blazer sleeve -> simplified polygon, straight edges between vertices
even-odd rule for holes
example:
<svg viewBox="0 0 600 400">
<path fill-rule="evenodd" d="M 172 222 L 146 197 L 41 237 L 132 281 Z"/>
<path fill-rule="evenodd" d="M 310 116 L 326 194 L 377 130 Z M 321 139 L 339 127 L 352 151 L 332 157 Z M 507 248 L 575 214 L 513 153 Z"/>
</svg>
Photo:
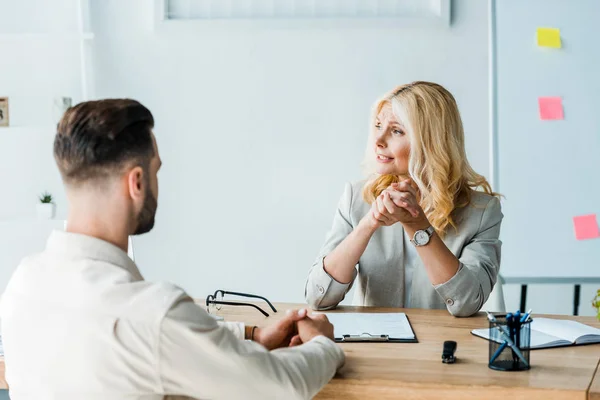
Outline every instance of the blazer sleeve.
<svg viewBox="0 0 600 400">
<path fill-rule="evenodd" d="M 353 191 L 351 183 L 347 183 L 343 194 L 339 201 L 334 217 L 332 228 L 327 234 L 325 242 L 322 247 L 317 258 L 309 272 L 305 287 L 305 298 L 310 307 L 315 310 L 323 310 L 335 308 L 344 298 L 346 294 L 350 289 L 357 275 L 356 267 L 352 281 L 348 283 L 341 283 L 337 281 L 325 271 L 323 262 L 325 257 L 332 251 L 352 232 L 353 228 L 350 218 L 350 213 L 352 202 Z"/>
<path fill-rule="evenodd" d="M 459 271 L 448 281 L 435 287 L 436 291 L 440 294 L 445 301 L 448 311 L 455 316 L 470 316 L 479 311 L 489 296 L 496 282 L 499 271 L 501 256 L 501 247 L 502 243 L 499 238 L 501 223 L 503 216 L 499 199 L 494 196 L 487 204 L 481 218 L 480 224 L 476 234 L 463 248 L 459 257 Z"/>
</svg>

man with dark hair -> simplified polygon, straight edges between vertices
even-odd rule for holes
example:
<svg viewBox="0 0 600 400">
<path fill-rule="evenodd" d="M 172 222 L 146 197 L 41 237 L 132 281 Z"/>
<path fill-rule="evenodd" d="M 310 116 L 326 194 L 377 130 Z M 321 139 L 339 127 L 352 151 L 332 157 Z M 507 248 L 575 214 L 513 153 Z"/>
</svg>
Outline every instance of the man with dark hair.
<svg viewBox="0 0 600 400">
<path fill-rule="evenodd" d="M 216 399 L 252 398 L 297 399 L 311 398 L 329 381 L 344 360 L 344 353 L 333 341 L 333 327 L 323 315 L 308 316 L 304 310 L 290 312 L 282 319 L 267 328 L 249 327 L 239 323 L 218 322 L 201 308 L 180 288 L 171 284 L 146 282 L 127 253 L 128 235 L 148 232 L 153 228 L 158 196 L 158 172 L 161 162 L 153 131 L 154 119 L 147 108 L 134 100 L 102 100 L 82 103 L 68 110 L 60 121 L 54 145 L 54 155 L 64 182 L 69 203 L 69 213 L 66 232 L 53 231 L 43 252 L 23 260 L 9 282 L 0 307 L 7 376 L 11 399 L 161 399 L 168 395 Z"/>
</svg>

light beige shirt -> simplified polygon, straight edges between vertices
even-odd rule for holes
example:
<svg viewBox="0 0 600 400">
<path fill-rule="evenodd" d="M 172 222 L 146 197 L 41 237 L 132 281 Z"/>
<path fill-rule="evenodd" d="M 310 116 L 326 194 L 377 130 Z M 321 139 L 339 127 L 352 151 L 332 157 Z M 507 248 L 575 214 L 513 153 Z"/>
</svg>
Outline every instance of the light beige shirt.
<svg viewBox="0 0 600 400">
<path fill-rule="evenodd" d="M 167 395 L 212 399 L 307 399 L 313 397 L 333 376 L 344 360 L 343 351 L 332 341 L 322 336 L 298 347 L 269 351 L 257 343 L 243 340 L 243 324 L 220 325 L 178 287 L 164 282 L 156 283 L 145 281 L 131 259 L 120 249 L 102 240 L 82 235 L 56 231 L 50 237 L 44 252 L 25 259 L 14 273 L 2 298 L 0 308 L 6 367 L 6 376 L 12 400 L 163 399 Z"/>
<path fill-rule="evenodd" d="M 354 282 L 358 281 L 354 301 L 354 305 L 385 307 L 404 307 L 436 309 L 446 308 L 452 314 L 458 316 L 468 316 L 478 312 L 489 296 L 496 282 L 500 266 L 501 244 L 499 238 L 502 215 L 499 199 L 480 192 L 472 192 L 471 204 L 454 212 L 457 229 L 450 227 L 442 240 L 460 262 L 458 272 L 445 283 L 433 286 L 430 282 L 422 261 L 400 223 L 380 228 L 375 232 L 359 260 L 353 281 L 349 283 L 339 283 L 324 270 L 323 259 L 347 237 L 371 208 L 362 198 L 362 191 L 365 181 L 360 181 L 346 186 L 337 208 L 332 226 L 306 281 L 305 292 L 306 300 L 312 308 L 322 310 L 336 307 L 344 298 Z M 409 298 L 405 299 L 405 284 L 409 284 Z M 405 282 L 408 270 L 410 281 Z"/>
</svg>

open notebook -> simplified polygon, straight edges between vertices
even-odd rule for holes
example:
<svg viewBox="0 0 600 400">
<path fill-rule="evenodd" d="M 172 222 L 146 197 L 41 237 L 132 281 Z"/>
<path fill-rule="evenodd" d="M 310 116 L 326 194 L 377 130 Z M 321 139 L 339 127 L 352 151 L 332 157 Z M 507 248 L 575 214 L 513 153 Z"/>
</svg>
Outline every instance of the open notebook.
<svg viewBox="0 0 600 400">
<path fill-rule="evenodd" d="M 417 340 L 406 314 L 402 313 L 326 313 L 329 320 L 334 326 L 334 337 L 337 342 L 412 342 L 416 344 Z"/>
<path fill-rule="evenodd" d="M 538 349 L 574 345 L 596 343 L 600 343 L 600 329 L 594 328 L 575 321 L 543 318 L 534 318 L 531 323 L 531 336 L 530 349 Z M 489 340 L 489 328 L 476 329 L 471 332 L 473 334 Z"/>
</svg>

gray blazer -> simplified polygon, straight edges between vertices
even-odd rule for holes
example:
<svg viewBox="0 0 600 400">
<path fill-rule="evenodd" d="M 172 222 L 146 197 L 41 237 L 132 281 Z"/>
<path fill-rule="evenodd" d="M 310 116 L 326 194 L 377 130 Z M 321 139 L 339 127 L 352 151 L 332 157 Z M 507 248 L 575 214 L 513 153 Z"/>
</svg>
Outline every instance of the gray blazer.
<svg viewBox="0 0 600 400">
<path fill-rule="evenodd" d="M 375 232 L 357 265 L 358 269 L 352 282 L 345 284 L 336 281 L 324 270 L 323 260 L 353 229 L 371 208 L 362 198 L 362 190 L 365 180 L 346 185 L 334 218 L 333 225 L 319 254 L 309 273 L 305 288 L 305 297 L 312 309 L 321 310 L 334 308 L 342 301 L 358 276 L 354 305 L 385 307 L 404 307 L 404 266 L 406 246 L 413 246 L 400 223 L 380 228 Z M 440 309 L 446 308 L 454 316 L 469 316 L 479 311 L 489 296 L 497 279 L 500 263 L 501 243 L 499 236 L 502 217 L 500 201 L 496 198 L 480 192 L 473 192 L 471 205 L 456 211 L 454 215 L 458 229 L 450 228 L 443 240 L 446 245 L 460 261 L 460 267 L 455 276 L 445 283 L 433 286 L 430 282 L 420 257 L 414 259 L 410 304 L 413 308 Z"/>
</svg>

